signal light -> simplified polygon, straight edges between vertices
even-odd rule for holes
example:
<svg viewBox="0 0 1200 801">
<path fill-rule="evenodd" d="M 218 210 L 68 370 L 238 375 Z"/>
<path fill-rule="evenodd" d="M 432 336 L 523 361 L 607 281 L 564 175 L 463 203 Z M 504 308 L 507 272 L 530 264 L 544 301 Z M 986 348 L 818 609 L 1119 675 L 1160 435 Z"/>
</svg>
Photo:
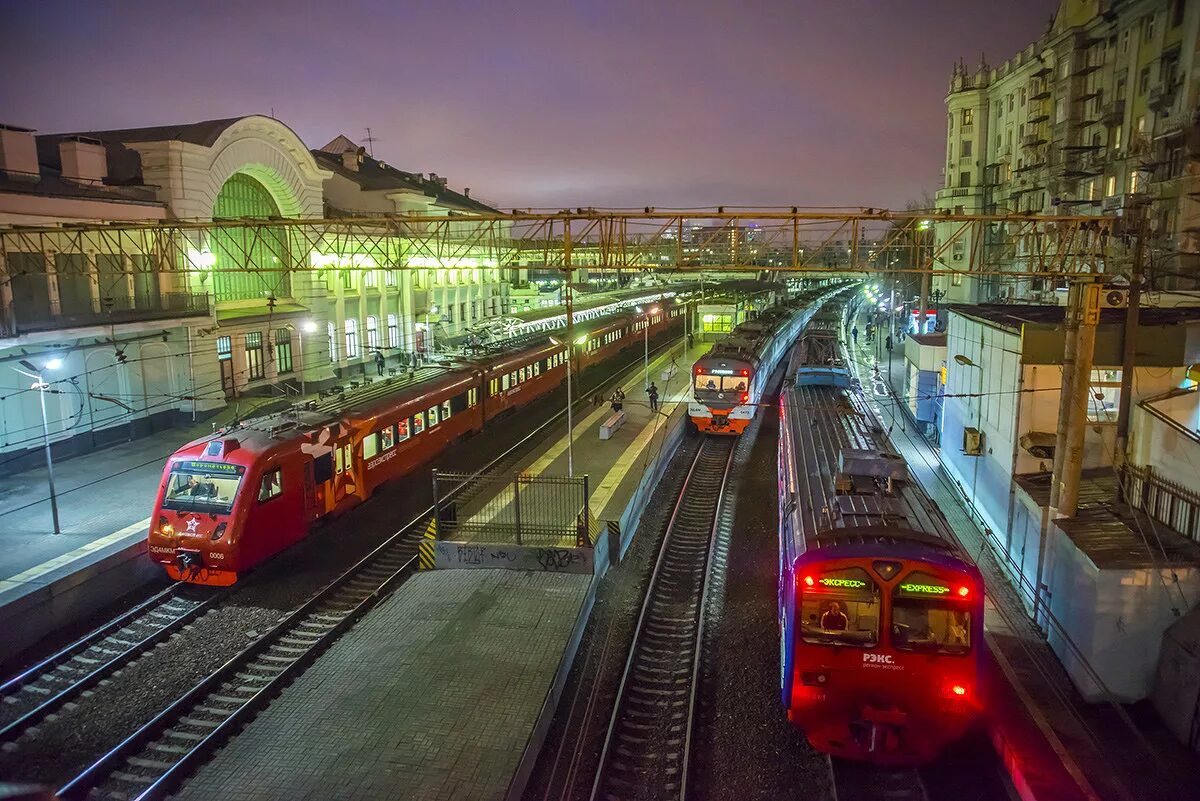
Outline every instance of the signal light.
<svg viewBox="0 0 1200 801">
<path fill-rule="evenodd" d="M 748 402 L 749 397 L 748 393 L 743 393 L 741 400 L 742 404 Z"/>
<path fill-rule="evenodd" d="M 814 586 L 814 580 L 812 576 L 805 576 L 803 580 L 806 586 L 810 587 Z"/>
<path fill-rule="evenodd" d="M 964 598 L 968 597 L 970 593 L 970 588 L 964 585 L 957 588 L 957 592 L 958 596 Z"/>
<path fill-rule="evenodd" d="M 746 376 L 748 376 L 749 372 L 746 368 L 741 371 L 741 375 Z"/>
</svg>

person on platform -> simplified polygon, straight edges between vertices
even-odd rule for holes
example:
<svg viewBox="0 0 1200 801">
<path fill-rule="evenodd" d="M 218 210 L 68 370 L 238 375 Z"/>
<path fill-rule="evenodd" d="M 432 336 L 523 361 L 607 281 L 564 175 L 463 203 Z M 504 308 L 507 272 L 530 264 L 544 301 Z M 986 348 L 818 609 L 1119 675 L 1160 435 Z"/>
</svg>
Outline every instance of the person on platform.
<svg viewBox="0 0 1200 801">
<path fill-rule="evenodd" d="M 610 404 L 611 408 L 614 413 L 621 411 L 623 406 L 622 401 L 623 400 L 619 389 L 614 392 L 610 398 Z"/>
<path fill-rule="evenodd" d="M 375 349 L 374 358 L 378 376 L 383 376 L 384 374 L 385 358 L 380 349 Z"/>
<path fill-rule="evenodd" d="M 839 602 L 832 602 L 821 618 L 821 628 L 830 631 L 846 631 L 848 624 L 848 618 L 841 610 Z"/>
<path fill-rule="evenodd" d="M 657 412 L 659 409 L 659 391 L 656 385 L 652 382 L 648 387 L 647 392 L 649 399 L 651 412 Z"/>
<path fill-rule="evenodd" d="M 857 345 L 858 330 L 857 326 L 854 326 L 851 331 L 852 340 L 855 346 Z"/>
</svg>

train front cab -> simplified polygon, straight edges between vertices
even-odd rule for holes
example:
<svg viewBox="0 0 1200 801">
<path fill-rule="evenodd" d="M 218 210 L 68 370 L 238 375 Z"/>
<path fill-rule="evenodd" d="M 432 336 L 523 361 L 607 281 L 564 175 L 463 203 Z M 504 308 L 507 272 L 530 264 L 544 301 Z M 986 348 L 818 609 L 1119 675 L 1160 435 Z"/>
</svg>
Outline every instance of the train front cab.
<svg viewBox="0 0 1200 801">
<path fill-rule="evenodd" d="M 802 730 L 816 749 L 842 757 L 884 764 L 922 764 L 934 759 L 943 747 L 961 737 L 979 713 L 978 654 L 982 641 L 982 582 L 977 572 L 936 563 L 870 556 L 808 562 L 802 556 L 787 578 L 794 589 L 781 605 L 781 690 L 789 719 Z"/>
<path fill-rule="evenodd" d="M 718 365 L 714 360 L 700 359 L 693 368 L 692 395 L 689 404 L 689 416 L 699 431 L 710 434 L 723 435 L 741 435 L 753 418 L 753 366 L 750 362 L 721 359 Z"/>
</svg>

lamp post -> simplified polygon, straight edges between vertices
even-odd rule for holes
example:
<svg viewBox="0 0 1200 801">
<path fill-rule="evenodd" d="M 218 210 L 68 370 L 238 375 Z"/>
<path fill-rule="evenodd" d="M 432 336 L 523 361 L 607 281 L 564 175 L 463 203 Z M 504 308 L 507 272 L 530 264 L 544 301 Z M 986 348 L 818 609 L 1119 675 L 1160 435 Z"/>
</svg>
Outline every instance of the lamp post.
<svg viewBox="0 0 1200 801">
<path fill-rule="evenodd" d="M 644 389 L 648 389 L 650 383 L 649 379 L 648 362 L 648 333 L 651 315 L 657 314 L 659 307 L 653 306 L 646 311 L 646 318 L 644 322 Z M 638 312 L 642 312 L 641 307 L 637 307 Z"/>
<path fill-rule="evenodd" d="M 32 372 L 16 371 L 26 376 L 35 379 L 37 383 L 30 387 L 39 390 L 40 407 L 43 426 L 44 446 L 47 469 L 54 534 L 58 536 L 61 532 L 55 488 L 50 439 L 45 403 L 45 392 L 48 386 L 42 377 L 42 370 L 58 370 L 62 365 L 62 359 L 52 358 L 40 369 L 32 363 L 26 360 L 20 360 L 20 364 Z"/>
<path fill-rule="evenodd" d="M 301 395 L 306 395 L 305 361 L 304 360 L 304 337 L 305 333 L 314 333 L 318 327 L 315 321 L 309 320 L 300 322 L 298 339 L 299 347 L 300 373 Z"/>
<path fill-rule="evenodd" d="M 568 429 L 568 445 L 567 449 L 568 461 L 568 477 L 573 478 L 573 414 L 572 407 L 573 403 L 572 390 L 572 374 L 571 353 L 573 349 L 568 340 L 566 348 L 567 388 L 567 400 L 566 405 Z M 550 342 L 556 345 L 563 345 L 563 343 L 551 335 Z"/>
</svg>

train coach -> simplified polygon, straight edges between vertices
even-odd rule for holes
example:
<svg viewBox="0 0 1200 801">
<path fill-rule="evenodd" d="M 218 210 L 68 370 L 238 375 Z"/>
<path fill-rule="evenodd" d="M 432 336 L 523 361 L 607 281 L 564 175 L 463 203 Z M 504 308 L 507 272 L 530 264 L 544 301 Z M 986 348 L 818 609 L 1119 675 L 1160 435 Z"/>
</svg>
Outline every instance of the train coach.
<svg viewBox="0 0 1200 801">
<path fill-rule="evenodd" d="M 770 377 L 807 322 L 830 292 L 828 288 L 809 291 L 786 303 L 766 310 L 756 318 L 738 325 L 693 365 L 691 394 L 688 407 L 689 418 L 698 431 L 719 435 L 740 435 L 751 422 Z"/>
<path fill-rule="evenodd" d="M 468 360 L 450 369 L 425 367 L 408 379 L 377 382 L 343 398 L 241 422 L 184 445 L 169 458 L 160 483 L 148 538 L 149 554 L 173 579 L 211 585 L 232 585 L 244 572 L 305 537 L 316 521 L 339 514 L 368 499 L 380 485 L 411 473 L 443 451 L 450 443 L 479 431 L 505 413 L 528 404 L 556 388 L 567 377 L 567 347 L 549 342 L 478 360 Z M 620 314 L 578 326 L 571 361 L 574 370 L 585 371 L 670 330 L 682 335 L 684 305 L 666 301 L 645 313 Z"/>
<path fill-rule="evenodd" d="M 886 764 L 922 764 L 934 758 L 944 746 L 962 736 L 979 712 L 979 659 L 983 638 L 983 583 L 979 572 L 958 545 L 940 511 L 908 476 L 907 468 L 869 412 L 849 372 L 839 340 L 840 323 L 807 328 L 793 354 L 780 398 L 780 444 L 778 452 L 780 561 L 778 593 L 781 699 L 790 721 L 802 730 L 816 749 L 838 756 Z"/>
</svg>

